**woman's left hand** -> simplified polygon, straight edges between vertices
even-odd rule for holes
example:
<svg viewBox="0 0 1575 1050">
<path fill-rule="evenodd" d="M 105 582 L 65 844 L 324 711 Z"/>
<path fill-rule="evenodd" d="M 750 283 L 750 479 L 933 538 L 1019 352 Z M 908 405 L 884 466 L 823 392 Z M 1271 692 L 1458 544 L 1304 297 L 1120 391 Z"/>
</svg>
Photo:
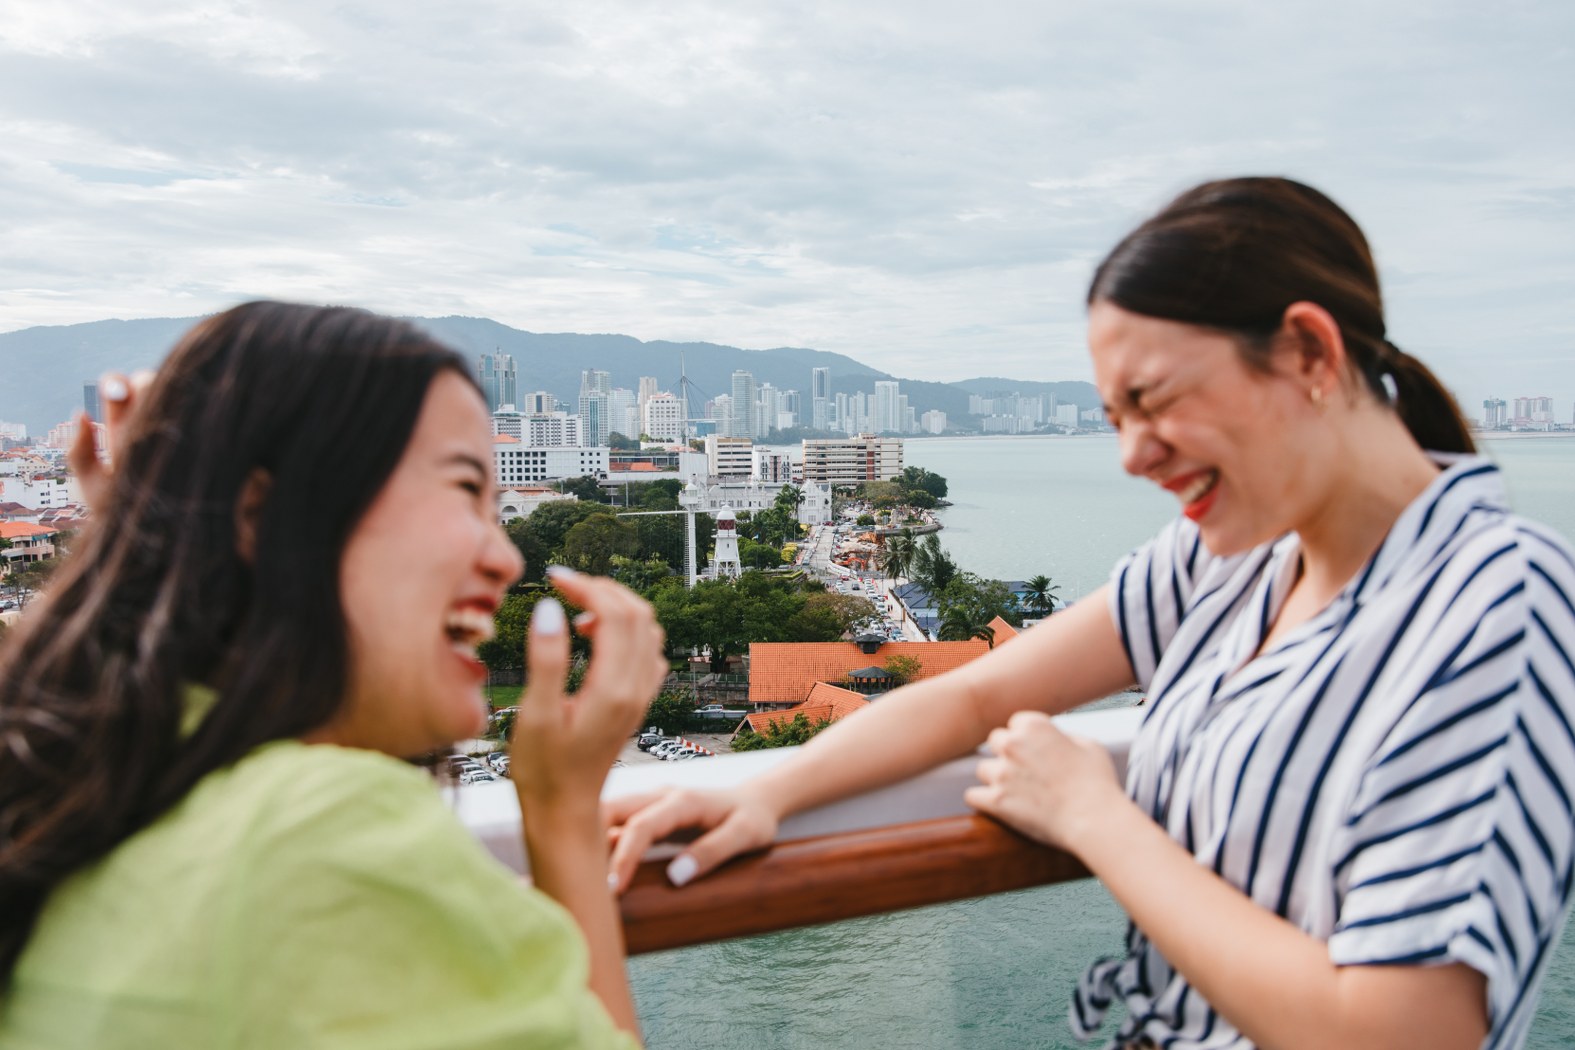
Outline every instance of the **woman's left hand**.
<svg viewBox="0 0 1575 1050">
<path fill-rule="evenodd" d="M 1129 805 L 1108 753 L 1100 744 L 1063 734 L 1047 715 L 1033 710 L 1015 713 L 1005 726 L 992 731 L 987 742 L 994 756 L 980 761 L 976 772 L 982 784 L 967 789 L 964 798 L 971 806 L 1039 842 L 1075 852 L 1086 828 L 1096 825 L 1112 806 Z"/>
</svg>

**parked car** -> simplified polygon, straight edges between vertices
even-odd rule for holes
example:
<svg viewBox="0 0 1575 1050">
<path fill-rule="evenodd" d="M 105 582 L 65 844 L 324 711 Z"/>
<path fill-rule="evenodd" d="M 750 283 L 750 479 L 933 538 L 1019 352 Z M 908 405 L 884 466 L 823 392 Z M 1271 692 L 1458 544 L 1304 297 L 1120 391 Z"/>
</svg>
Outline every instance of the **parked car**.
<svg viewBox="0 0 1575 1050">
<path fill-rule="evenodd" d="M 643 751 L 648 751 L 653 747 L 667 739 L 656 727 L 651 727 L 641 733 L 637 741 L 637 747 Z"/>
<path fill-rule="evenodd" d="M 486 782 L 496 782 L 497 778 L 492 774 L 478 767 L 462 771 L 459 776 L 461 784 L 472 784 Z"/>
</svg>

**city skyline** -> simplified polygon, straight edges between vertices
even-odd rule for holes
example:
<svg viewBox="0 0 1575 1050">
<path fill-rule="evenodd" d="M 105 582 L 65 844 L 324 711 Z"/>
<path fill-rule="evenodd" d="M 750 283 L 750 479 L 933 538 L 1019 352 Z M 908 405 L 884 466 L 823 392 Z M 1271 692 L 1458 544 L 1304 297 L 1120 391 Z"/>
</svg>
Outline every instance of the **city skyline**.
<svg viewBox="0 0 1575 1050">
<path fill-rule="evenodd" d="M 192 316 L 257 296 L 354 303 L 396 314 L 489 316 L 530 331 L 626 332 L 639 338 L 828 349 L 918 381 L 998 374 L 1029 381 L 1088 379 L 1081 300 L 1094 263 L 1121 235 L 1179 190 L 1203 178 L 1245 172 L 1289 173 L 1323 188 L 1351 211 L 1374 241 L 1396 342 L 1434 367 L 1471 414 L 1487 397 L 1544 396 L 1575 403 L 1574 329 L 1563 313 L 1575 267 L 1575 144 L 1566 133 L 1575 9 L 1542 0 L 1503 13 L 1461 2 L 1330 3 L 1128 2 L 1062 11 L 1019 2 L 916 12 L 898 3 L 799 5 L 596 4 L 574 9 L 473 0 L 438 12 L 414 5 L 214 7 L 137 0 L 124 6 L 17 6 L 0 35 L 0 115 L 9 135 L 0 188 L 10 250 L 0 264 L 0 331 L 113 317 Z"/>
</svg>

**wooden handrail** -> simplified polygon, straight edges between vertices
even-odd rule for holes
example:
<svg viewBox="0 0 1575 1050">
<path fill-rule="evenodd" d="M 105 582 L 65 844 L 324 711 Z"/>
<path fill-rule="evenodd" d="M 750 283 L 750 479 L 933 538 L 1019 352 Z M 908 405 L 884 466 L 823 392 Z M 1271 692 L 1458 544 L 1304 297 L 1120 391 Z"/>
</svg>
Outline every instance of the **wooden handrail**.
<svg viewBox="0 0 1575 1050">
<path fill-rule="evenodd" d="M 620 902 L 628 953 L 636 954 L 811 925 L 1082 878 L 1089 872 L 1070 854 L 1036 844 L 986 817 L 965 815 L 780 842 L 764 852 L 741 858 L 685 889 L 674 889 L 665 877 L 666 859 L 644 861 Z"/>
</svg>

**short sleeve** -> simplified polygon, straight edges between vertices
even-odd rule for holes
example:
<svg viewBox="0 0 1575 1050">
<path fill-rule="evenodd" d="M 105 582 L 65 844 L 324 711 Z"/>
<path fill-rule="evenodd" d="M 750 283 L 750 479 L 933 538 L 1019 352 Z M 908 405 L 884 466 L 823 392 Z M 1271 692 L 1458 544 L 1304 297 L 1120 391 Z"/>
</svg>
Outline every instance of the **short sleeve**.
<svg viewBox="0 0 1575 1050">
<path fill-rule="evenodd" d="M 1111 616 L 1117 627 L 1138 684 L 1148 690 L 1165 649 L 1175 635 L 1193 597 L 1194 587 L 1209 557 L 1194 523 L 1185 518 L 1176 518 L 1152 539 L 1119 561 L 1110 577 Z"/>
<path fill-rule="evenodd" d="M 1510 574 L 1508 586 L 1482 573 L 1451 616 L 1429 628 L 1436 666 L 1422 666 L 1423 689 L 1409 702 L 1365 770 L 1331 856 L 1338 917 L 1328 948 L 1335 964 L 1422 965 L 1461 962 L 1485 975 L 1494 1032 L 1525 1023 L 1535 996 L 1529 994 L 1567 912 L 1575 823 L 1570 800 L 1575 787 L 1575 738 L 1569 722 L 1575 691 L 1567 661 L 1546 631 L 1552 619 L 1567 619 Z"/>
<path fill-rule="evenodd" d="M 339 777 L 314 776 L 294 787 L 289 819 L 247 840 L 259 843 L 231 927 L 232 973 L 242 976 L 229 991 L 237 1031 L 234 1045 L 425 1050 L 429 1048 L 577 1048 L 634 1046 L 589 990 L 587 952 L 568 913 L 495 862 L 454 818 L 424 775 L 376 755 L 331 765 Z"/>
</svg>

